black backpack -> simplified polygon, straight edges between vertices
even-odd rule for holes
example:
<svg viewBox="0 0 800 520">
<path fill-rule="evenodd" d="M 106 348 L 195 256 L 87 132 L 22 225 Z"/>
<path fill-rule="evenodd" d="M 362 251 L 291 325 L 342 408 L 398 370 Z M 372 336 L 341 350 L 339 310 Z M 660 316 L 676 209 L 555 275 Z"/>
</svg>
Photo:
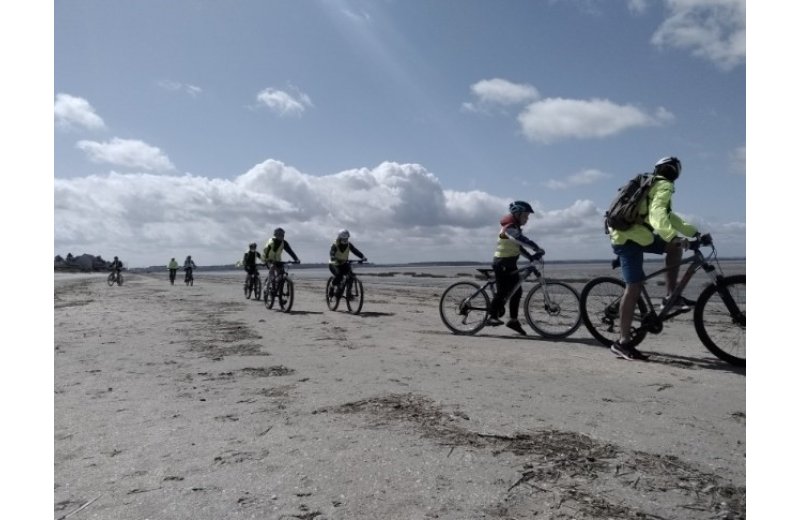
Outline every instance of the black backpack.
<svg viewBox="0 0 800 520">
<path fill-rule="evenodd" d="M 639 206 L 643 198 L 647 196 L 650 188 L 654 182 L 655 178 L 654 174 L 645 173 L 637 175 L 620 187 L 616 195 L 605 214 L 605 233 L 609 234 L 609 228 L 621 231 L 627 230 L 642 219 L 639 213 Z"/>
</svg>

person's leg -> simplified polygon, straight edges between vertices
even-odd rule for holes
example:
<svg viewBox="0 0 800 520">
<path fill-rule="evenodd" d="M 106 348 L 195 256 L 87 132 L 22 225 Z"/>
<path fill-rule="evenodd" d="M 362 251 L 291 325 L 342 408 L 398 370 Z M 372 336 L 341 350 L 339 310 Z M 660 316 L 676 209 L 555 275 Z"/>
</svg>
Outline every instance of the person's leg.
<svg viewBox="0 0 800 520">
<path fill-rule="evenodd" d="M 493 262 L 493 268 L 495 275 L 496 284 L 495 285 L 495 295 L 490 304 L 490 316 L 494 321 L 498 321 L 505 304 L 504 301 L 509 289 L 514 285 L 509 286 L 507 279 L 507 265 L 501 260 Z"/>
<path fill-rule="evenodd" d="M 620 323 L 619 327 L 620 333 L 619 342 L 623 344 L 630 342 L 631 338 L 631 327 L 636 305 L 641 292 L 642 282 L 627 284 L 620 302 Z"/>
<path fill-rule="evenodd" d="M 522 295 L 522 289 L 520 286 L 511 296 L 509 302 L 509 313 L 510 319 L 514 320 L 518 320 L 518 315 L 519 307 Z M 511 276 L 510 275 L 508 283 L 509 285 L 508 290 L 511 290 L 517 284 L 519 280 L 519 274 L 515 274 Z"/>
<path fill-rule="evenodd" d="M 632 347 L 625 345 L 631 341 L 631 332 L 633 319 L 645 276 L 643 265 L 645 248 L 629 240 L 623 245 L 613 246 L 613 250 L 619 257 L 625 288 L 619 304 L 619 339 L 611 347 L 612 353 L 627 360 L 640 359 L 644 360 L 648 357 Z"/>
<path fill-rule="evenodd" d="M 671 242 L 664 245 L 664 250 L 666 254 L 665 260 L 665 264 L 668 269 L 665 274 L 666 289 L 668 298 L 674 291 L 676 286 L 680 268 L 680 263 L 682 259 L 683 248 L 680 243 L 675 242 Z"/>
</svg>

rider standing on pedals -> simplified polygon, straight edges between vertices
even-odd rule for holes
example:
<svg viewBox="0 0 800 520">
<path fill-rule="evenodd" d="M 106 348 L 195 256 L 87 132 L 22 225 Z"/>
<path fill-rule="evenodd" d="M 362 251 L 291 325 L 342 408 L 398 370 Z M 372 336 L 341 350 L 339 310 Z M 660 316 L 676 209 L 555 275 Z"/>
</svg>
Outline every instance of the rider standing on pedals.
<svg viewBox="0 0 800 520">
<path fill-rule="evenodd" d="M 351 273 L 352 269 L 348 261 L 350 251 L 364 262 L 368 260 L 353 244 L 349 242 L 350 234 L 348 230 L 343 229 L 339 231 L 336 239 L 332 245 L 330 251 L 329 269 L 334 276 L 334 279 L 331 285 L 329 297 L 334 297 L 334 291 L 343 278 Z"/>
<path fill-rule="evenodd" d="M 299 264 L 300 261 L 288 243 L 285 239 L 285 230 L 279 227 L 274 230 L 272 238 L 266 244 L 263 251 L 263 261 L 269 266 L 270 272 L 275 277 L 283 271 L 282 265 L 276 270 L 275 262 L 282 263 L 282 254 L 284 250 L 292 257 L 295 262 Z"/>
<path fill-rule="evenodd" d="M 514 201 L 509 206 L 509 213 L 500 220 L 501 227 L 499 232 L 496 250 L 494 254 L 493 267 L 496 280 L 496 293 L 490 305 L 490 316 L 486 325 L 497 326 L 503 323 L 499 318 L 504 312 L 504 302 L 506 297 L 519 281 L 519 276 L 517 272 L 517 260 L 521 254 L 530 261 L 534 258 L 523 246 L 527 246 L 534 250 L 535 254 L 542 255 L 546 252 L 532 240 L 524 235 L 521 228 L 526 224 L 530 216 L 534 212 L 529 203 L 522 201 Z M 509 311 L 510 319 L 505 325 L 522 335 L 527 335 L 518 319 L 519 306 L 523 290 L 519 286 L 509 299 Z"/>
<path fill-rule="evenodd" d="M 242 262 L 246 273 L 245 285 L 247 284 L 248 278 L 251 274 L 258 278 L 259 274 L 257 267 L 257 260 L 262 259 L 261 253 L 257 251 L 257 245 L 255 242 L 249 244 L 249 249 L 246 253 L 245 251 Z"/>
</svg>

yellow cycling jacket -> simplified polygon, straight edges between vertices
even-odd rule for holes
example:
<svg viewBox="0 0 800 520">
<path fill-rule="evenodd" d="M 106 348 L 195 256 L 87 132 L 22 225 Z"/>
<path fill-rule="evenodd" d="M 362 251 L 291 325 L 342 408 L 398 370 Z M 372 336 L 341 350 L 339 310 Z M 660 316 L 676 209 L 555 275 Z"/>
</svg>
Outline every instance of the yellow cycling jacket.
<svg viewBox="0 0 800 520">
<path fill-rule="evenodd" d="M 639 213 L 642 217 L 643 223 L 637 223 L 625 231 L 611 229 L 609 234 L 613 245 L 623 245 L 627 240 L 631 240 L 645 247 L 654 241 L 654 233 L 661 237 L 667 243 L 680 234 L 690 237 L 697 233 L 697 228 L 685 221 L 679 216 L 671 211 L 671 199 L 675 189 L 674 183 L 662 177 L 657 177 L 647 196 L 640 204 Z"/>
</svg>

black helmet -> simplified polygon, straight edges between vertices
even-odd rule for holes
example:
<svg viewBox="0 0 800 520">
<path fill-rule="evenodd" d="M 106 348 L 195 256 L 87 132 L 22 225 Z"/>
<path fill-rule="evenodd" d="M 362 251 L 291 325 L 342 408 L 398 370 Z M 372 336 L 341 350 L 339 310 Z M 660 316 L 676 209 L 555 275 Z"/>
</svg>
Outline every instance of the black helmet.
<svg viewBox="0 0 800 520">
<path fill-rule="evenodd" d="M 676 157 L 670 156 L 668 157 L 664 157 L 657 161 L 654 168 L 654 174 L 661 176 L 671 181 L 675 181 L 679 177 L 682 168 L 680 160 Z"/>
<path fill-rule="evenodd" d="M 257 246 L 258 245 L 254 242 L 249 244 L 249 248 L 256 248 Z"/>
<path fill-rule="evenodd" d="M 511 214 L 517 213 L 521 213 L 525 212 L 530 213 L 535 213 L 530 205 L 530 204 L 524 201 L 515 201 L 509 204 L 509 210 Z"/>
<path fill-rule="evenodd" d="M 273 233 L 273 236 L 281 238 L 285 235 L 285 232 L 283 228 L 278 227 L 278 228 L 275 229 Z"/>
</svg>

